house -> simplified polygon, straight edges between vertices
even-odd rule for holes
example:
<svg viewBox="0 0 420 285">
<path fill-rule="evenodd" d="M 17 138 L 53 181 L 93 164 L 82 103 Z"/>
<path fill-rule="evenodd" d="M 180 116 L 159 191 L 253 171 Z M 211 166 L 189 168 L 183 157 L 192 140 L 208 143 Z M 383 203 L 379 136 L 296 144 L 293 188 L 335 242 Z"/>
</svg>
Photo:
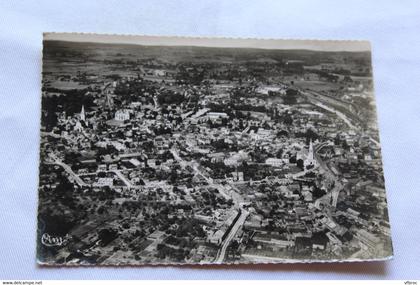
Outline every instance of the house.
<svg viewBox="0 0 420 285">
<path fill-rule="evenodd" d="M 265 162 L 265 164 L 267 164 L 273 167 L 279 167 L 283 165 L 284 163 L 283 159 L 273 158 L 267 158 Z"/>
<path fill-rule="evenodd" d="M 207 240 L 208 242 L 213 244 L 220 245 L 222 243 L 223 237 L 225 233 L 225 232 L 220 229 L 214 232 L 209 234 Z"/>
<path fill-rule="evenodd" d="M 111 177 L 101 177 L 103 178 L 99 178 L 98 181 L 93 184 L 93 187 L 106 187 L 104 186 L 112 187 L 113 185 L 113 180 L 115 180 Z"/>
<path fill-rule="evenodd" d="M 116 111 L 115 116 L 116 117 L 114 117 L 116 121 L 125 121 L 130 119 L 130 116 L 129 111 L 124 109 L 125 110 L 120 110 Z"/>
</svg>

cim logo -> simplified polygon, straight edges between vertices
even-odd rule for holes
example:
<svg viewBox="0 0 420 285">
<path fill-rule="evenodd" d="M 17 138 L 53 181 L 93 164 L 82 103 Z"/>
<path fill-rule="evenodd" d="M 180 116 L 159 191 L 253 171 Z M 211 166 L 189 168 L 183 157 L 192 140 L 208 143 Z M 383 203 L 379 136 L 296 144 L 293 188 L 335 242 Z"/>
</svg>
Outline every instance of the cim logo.
<svg viewBox="0 0 420 285">
<path fill-rule="evenodd" d="M 46 246 L 50 247 L 57 246 L 62 246 L 68 243 L 70 237 L 67 233 L 67 235 L 63 237 L 57 236 L 55 237 L 50 235 L 46 233 L 44 233 L 41 238 L 41 243 Z"/>
</svg>

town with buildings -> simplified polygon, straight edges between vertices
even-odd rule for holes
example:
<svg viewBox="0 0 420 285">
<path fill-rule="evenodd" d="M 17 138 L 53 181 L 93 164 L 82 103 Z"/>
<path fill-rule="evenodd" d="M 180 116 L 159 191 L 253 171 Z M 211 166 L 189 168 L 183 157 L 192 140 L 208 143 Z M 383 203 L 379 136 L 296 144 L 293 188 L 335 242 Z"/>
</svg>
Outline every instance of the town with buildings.
<svg viewBox="0 0 420 285">
<path fill-rule="evenodd" d="M 38 239 L 38 263 L 48 265 L 93 265 L 265 263 L 386 259 L 393 255 L 373 89 L 370 52 L 332 52 L 309 50 L 236 49 L 176 46 L 152 46 L 55 41 L 44 41 L 39 182 Z"/>
</svg>

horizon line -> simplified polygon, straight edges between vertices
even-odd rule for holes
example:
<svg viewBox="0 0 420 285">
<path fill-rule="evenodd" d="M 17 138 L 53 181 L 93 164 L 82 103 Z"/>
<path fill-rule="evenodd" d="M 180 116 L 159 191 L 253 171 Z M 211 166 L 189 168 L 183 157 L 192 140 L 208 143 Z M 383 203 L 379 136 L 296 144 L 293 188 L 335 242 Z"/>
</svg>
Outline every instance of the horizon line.
<svg viewBox="0 0 420 285">
<path fill-rule="evenodd" d="M 43 41 L 59 41 L 89 43 L 118 44 L 153 46 L 187 46 L 217 48 L 249 48 L 271 50 L 306 50 L 326 52 L 371 52 L 371 46 L 369 41 L 361 40 L 317 40 L 283 39 L 243 38 L 209 37 L 186 37 L 174 36 L 122 35 L 96 34 L 76 33 L 43 33 Z"/>
</svg>

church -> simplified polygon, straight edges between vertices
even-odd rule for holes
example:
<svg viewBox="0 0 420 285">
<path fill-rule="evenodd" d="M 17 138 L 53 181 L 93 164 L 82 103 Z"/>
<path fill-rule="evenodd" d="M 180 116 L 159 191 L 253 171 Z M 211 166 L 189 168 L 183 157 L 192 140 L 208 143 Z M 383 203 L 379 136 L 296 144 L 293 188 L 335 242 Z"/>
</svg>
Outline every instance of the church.
<svg viewBox="0 0 420 285">
<path fill-rule="evenodd" d="M 305 148 L 302 148 L 302 149 L 297 155 L 296 159 L 299 160 L 299 159 L 303 160 L 304 164 L 304 168 L 307 169 L 308 166 L 313 166 L 314 168 L 317 164 L 317 162 L 314 156 L 314 153 L 312 140 L 310 140 L 309 145 L 307 152 Z"/>
<path fill-rule="evenodd" d="M 80 113 L 78 117 L 79 117 L 75 125 L 74 130 L 77 131 L 82 131 L 84 127 L 87 127 L 88 123 L 87 124 L 86 117 L 84 107 L 84 105 L 82 105 L 82 108 Z"/>
</svg>

